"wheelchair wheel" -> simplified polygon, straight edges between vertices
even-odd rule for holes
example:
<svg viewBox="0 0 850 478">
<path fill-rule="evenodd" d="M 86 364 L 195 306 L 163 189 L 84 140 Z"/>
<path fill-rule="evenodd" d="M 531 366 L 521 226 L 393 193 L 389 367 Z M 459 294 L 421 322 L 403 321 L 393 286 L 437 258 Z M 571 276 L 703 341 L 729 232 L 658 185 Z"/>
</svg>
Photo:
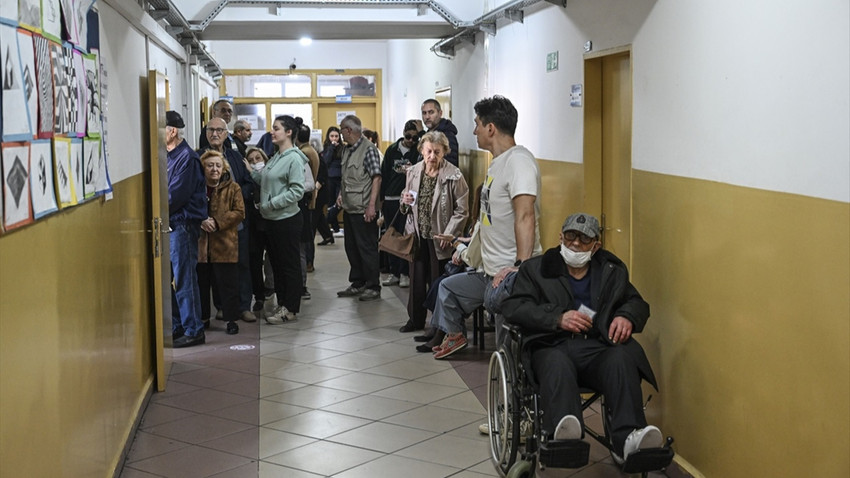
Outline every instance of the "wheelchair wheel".
<svg viewBox="0 0 850 478">
<path fill-rule="evenodd" d="M 533 463 L 529 461 L 524 460 L 520 460 L 513 465 L 510 469 L 506 476 L 508 478 L 532 478 L 534 475 Z"/>
<path fill-rule="evenodd" d="M 520 437 L 520 421 L 518 417 L 519 404 L 513 390 L 514 378 L 514 371 L 511 358 L 502 347 L 491 355 L 488 373 L 489 380 L 488 389 L 488 417 L 491 458 L 502 476 L 507 475 L 516 460 Z"/>
</svg>

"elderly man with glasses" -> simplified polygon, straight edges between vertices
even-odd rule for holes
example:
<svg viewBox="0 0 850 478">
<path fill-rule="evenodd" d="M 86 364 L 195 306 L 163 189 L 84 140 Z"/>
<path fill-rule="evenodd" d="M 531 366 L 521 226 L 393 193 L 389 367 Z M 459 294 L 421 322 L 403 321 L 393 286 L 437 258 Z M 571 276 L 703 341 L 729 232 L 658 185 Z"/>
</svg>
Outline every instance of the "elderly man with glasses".
<svg viewBox="0 0 850 478">
<path fill-rule="evenodd" d="M 209 145 L 207 149 L 216 151 L 222 154 L 229 163 L 233 182 L 240 186 L 243 198 L 244 204 L 253 204 L 252 196 L 254 184 L 241 156 L 237 151 L 226 146 L 228 135 L 227 124 L 223 118 L 212 118 L 205 127 L 207 141 Z M 239 301 L 240 319 L 246 322 L 256 322 L 256 317 L 251 311 L 252 289 L 249 262 L 249 217 L 247 213 L 242 223 L 238 228 L 238 242 L 239 256 L 238 260 L 239 280 Z M 220 301 L 215 293 L 214 300 L 217 310 L 221 311 Z M 216 318 L 224 320 L 223 314 L 217 313 Z M 206 149 L 202 148 L 197 151 L 202 156 Z"/>
<path fill-rule="evenodd" d="M 529 334 L 544 333 L 542 337 L 531 342 L 526 349 L 530 355 L 532 372 L 539 385 L 544 429 L 557 440 L 581 439 L 582 435 L 582 414 L 579 384 L 603 393 L 611 421 L 610 431 L 615 459 L 620 465 L 631 454 L 640 449 L 662 447 L 663 438 L 659 428 L 647 425 L 643 409 L 641 378 L 658 387 L 644 350 L 631 335 L 642 331 L 649 317 L 649 306 L 630 282 L 626 265 L 609 251 L 601 249 L 599 221 L 593 215 L 578 213 L 568 217 L 562 227 L 559 247 L 550 249 L 542 255 L 523 262 L 515 282 L 512 295 L 501 304 L 506 322 L 519 326 Z"/>
</svg>

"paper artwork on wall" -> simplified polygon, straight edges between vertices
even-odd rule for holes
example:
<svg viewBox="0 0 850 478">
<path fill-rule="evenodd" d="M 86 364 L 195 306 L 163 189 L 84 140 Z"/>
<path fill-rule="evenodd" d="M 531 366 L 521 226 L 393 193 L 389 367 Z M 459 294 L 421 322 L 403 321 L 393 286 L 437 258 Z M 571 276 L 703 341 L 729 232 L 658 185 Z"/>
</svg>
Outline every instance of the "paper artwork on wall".
<svg viewBox="0 0 850 478">
<path fill-rule="evenodd" d="M 84 189 L 86 198 L 94 197 L 98 190 L 98 185 L 101 181 L 99 177 L 101 170 L 101 158 L 100 139 L 87 137 L 83 139 L 84 169 Z"/>
<path fill-rule="evenodd" d="M 73 57 L 73 69 L 74 77 L 72 93 L 76 93 L 76 101 L 75 103 L 76 117 L 74 121 L 75 127 L 73 131 L 80 137 L 86 136 L 87 103 L 86 76 L 83 59 L 83 54 L 76 49 L 72 49 Z"/>
<path fill-rule="evenodd" d="M 30 162 L 31 166 L 30 183 L 32 199 L 33 215 L 36 220 L 50 213 L 54 212 L 58 209 L 55 192 L 55 187 L 53 173 L 52 148 L 50 140 L 35 140 L 31 143 L 30 150 Z"/>
<path fill-rule="evenodd" d="M 32 33 L 25 30 L 18 29 L 18 43 L 23 76 L 22 81 L 24 90 L 31 133 L 33 136 L 37 136 L 38 126 L 38 94 L 35 61 L 35 54 Z"/>
<path fill-rule="evenodd" d="M 73 0 L 76 18 L 75 21 L 77 25 L 79 42 L 77 44 L 83 51 L 89 51 L 90 46 L 88 41 L 89 33 L 89 13 L 92 8 L 95 8 L 95 0 Z M 97 23 L 93 23 L 92 25 L 97 25 Z M 95 16 L 95 20 L 99 17 Z"/>
<path fill-rule="evenodd" d="M 5 229 L 9 230 L 32 222 L 32 207 L 30 199 L 29 174 L 30 176 L 29 143 L 2 143 L 4 213 L 3 214 Z"/>
<path fill-rule="evenodd" d="M 67 134 L 70 129 L 70 82 L 67 76 L 67 68 L 65 62 L 65 58 L 62 46 L 58 44 L 50 42 L 49 44 L 53 85 L 54 106 L 53 113 L 53 131 L 57 134 Z"/>
<path fill-rule="evenodd" d="M 61 17 L 61 12 L 59 0 L 42 0 L 42 6 L 41 10 L 42 18 L 42 34 L 54 41 L 60 41 L 62 28 Z"/>
<path fill-rule="evenodd" d="M 34 35 L 35 45 L 36 65 L 38 92 L 39 115 L 38 116 L 38 137 L 43 138 L 48 138 L 53 135 L 54 107 L 54 93 L 50 46 L 52 42 L 45 38 L 39 35 Z"/>
<path fill-rule="evenodd" d="M 96 54 L 83 55 L 83 63 L 85 78 L 86 104 L 85 108 L 86 112 L 86 122 L 87 134 L 90 136 L 99 137 L 101 132 L 100 123 L 100 85 L 98 71 L 98 58 Z"/>
<path fill-rule="evenodd" d="M 41 29 L 41 0 L 19 0 L 19 13 L 18 17 L 20 26 L 28 29 L 37 31 Z"/>
<path fill-rule="evenodd" d="M 2 91 L 3 141 L 10 141 L 28 140 L 32 138 L 32 134 L 27 116 L 26 98 L 20 59 L 18 50 L 17 31 L 15 27 L 0 23 L 0 68 L 2 72 Z"/>
<path fill-rule="evenodd" d="M 18 0 L 0 0 L 0 21 L 8 24 L 13 25 L 17 24 L 18 18 Z"/>
<path fill-rule="evenodd" d="M 79 204 L 85 200 L 84 176 L 84 168 L 83 143 L 81 138 L 71 138 L 70 153 L 70 164 L 76 199 Z"/>
<path fill-rule="evenodd" d="M 71 206 L 77 203 L 72 174 L 70 159 L 71 151 L 71 139 L 57 136 L 53 138 L 53 154 L 56 189 L 60 208 Z"/>
<path fill-rule="evenodd" d="M 62 9 L 65 30 L 67 34 L 66 40 L 71 43 L 76 45 L 79 44 L 79 31 L 77 22 L 76 5 L 76 0 L 60 0 L 60 2 Z"/>
</svg>

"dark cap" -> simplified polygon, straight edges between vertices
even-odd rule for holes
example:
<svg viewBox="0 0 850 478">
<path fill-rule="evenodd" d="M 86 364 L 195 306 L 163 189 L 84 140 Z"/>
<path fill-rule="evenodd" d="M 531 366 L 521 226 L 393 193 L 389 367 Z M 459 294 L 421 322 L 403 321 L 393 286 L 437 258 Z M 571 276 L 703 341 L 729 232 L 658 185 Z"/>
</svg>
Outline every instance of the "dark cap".
<svg viewBox="0 0 850 478">
<path fill-rule="evenodd" d="M 175 111 L 166 111 L 166 125 L 169 126 L 182 129 L 185 125 L 183 120 L 180 114 Z"/>
<path fill-rule="evenodd" d="M 600 230 L 598 220 L 594 216 L 582 213 L 577 213 L 569 216 L 565 221 L 562 227 L 562 233 L 571 230 L 580 232 L 592 238 L 598 238 Z"/>
</svg>

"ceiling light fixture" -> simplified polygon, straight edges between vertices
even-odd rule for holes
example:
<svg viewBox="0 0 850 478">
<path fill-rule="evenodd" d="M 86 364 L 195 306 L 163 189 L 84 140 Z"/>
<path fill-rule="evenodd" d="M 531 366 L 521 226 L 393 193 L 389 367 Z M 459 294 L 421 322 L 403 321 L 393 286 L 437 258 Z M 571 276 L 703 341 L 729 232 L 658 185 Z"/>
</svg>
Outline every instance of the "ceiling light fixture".
<svg viewBox="0 0 850 478">
<path fill-rule="evenodd" d="M 300 38 L 300 44 L 303 46 L 310 46 L 312 43 L 312 38 L 305 36 Z"/>
</svg>

